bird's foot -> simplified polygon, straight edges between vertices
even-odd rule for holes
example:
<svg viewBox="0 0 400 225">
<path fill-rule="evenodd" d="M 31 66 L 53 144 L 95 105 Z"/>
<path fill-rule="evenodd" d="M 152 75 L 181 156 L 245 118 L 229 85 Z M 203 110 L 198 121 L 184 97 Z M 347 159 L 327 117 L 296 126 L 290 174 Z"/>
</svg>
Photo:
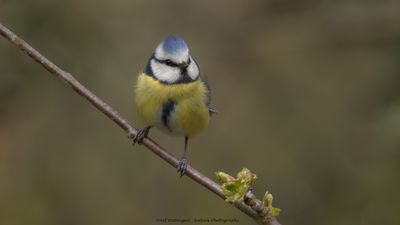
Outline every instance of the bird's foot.
<svg viewBox="0 0 400 225">
<path fill-rule="evenodd" d="M 135 143 L 141 144 L 141 142 L 142 142 L 144 138 L 146 138 L 148 134 L 151 127 L 152 126 L 149 126 L 144 128 L 140 130 L 139 130 L 135 137 L 133 139 L 133 145 L 137 144 Z"/>
<path fill-rule="evenodd" d="M 187 168 L 187 157 L 183 156 L 180 160 L 177 167 L 177 171 L 179 174 L 181 178 L 185 173 Z"/>
</svg>

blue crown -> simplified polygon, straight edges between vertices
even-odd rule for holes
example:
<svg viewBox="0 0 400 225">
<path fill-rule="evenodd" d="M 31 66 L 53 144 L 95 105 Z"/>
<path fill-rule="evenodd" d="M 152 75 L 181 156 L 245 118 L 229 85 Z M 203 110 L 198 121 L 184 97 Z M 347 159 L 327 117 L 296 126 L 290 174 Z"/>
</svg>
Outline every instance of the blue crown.
<svg viewBox="0 0 400 225">
<path fill-rule="evenodd" d="M 184 40 L 181 38 L 177 36 L 169 36 L 165 38 L 163 42 L 163 50 L 166 52 L 171 54 L 178 53 L 186 51 L 188 51 L 188 47 Z"/>
</svg>

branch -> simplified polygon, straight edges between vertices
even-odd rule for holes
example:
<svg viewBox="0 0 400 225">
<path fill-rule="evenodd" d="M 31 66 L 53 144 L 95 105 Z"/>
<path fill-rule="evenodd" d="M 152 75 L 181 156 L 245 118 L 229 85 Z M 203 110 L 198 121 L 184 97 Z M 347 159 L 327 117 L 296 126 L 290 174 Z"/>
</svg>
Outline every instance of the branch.
<svg viewBox="0 0 400 225">
<path fill-rule="evenodd" d="M 56 77 L 60 79 L 70 86 L 74 91 L 87 100 L 110 119 L 114 122 L 127 133 L 129 138 L 134 138 L 138 131 L 131 125 L 127 121 L 127 120 L 120 116 L 119 113 L 106 103 L 95 95 L 79 82 L 69 73 L 63 70 L 49 60 L 23 40 L 16 35 L 0 23 L 0 34 L 42 66 L 48 71 Z M 223 199 L 226 199 L 219 185 L 189 165 L 187 165 L 186 175 L 196 182 Z M 176 168 L 178 164 L 178 159 L 173 155 L 167 151 L 150 138 L 145 138 L 142 143 L 145 146 L 151 151 L 168 163 L 172 166 Z M 265 224 L 257 212 L 249 206 L 242 202 L 237 208 L 255 220 L 259 224 Z M 267 223 L 271 225 L 281 225 L 275 218 L 273 218 Z"/>
</svg>

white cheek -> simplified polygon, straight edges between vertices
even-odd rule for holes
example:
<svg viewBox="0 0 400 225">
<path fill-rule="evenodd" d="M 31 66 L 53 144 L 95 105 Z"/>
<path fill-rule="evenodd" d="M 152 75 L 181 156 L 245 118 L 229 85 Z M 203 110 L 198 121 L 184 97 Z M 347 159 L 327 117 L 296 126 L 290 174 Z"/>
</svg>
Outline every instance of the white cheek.
<svg viewBox="0 0 400 225">
<path fill-rule="evenodd" d="M 192 80 L 196 80 L 198 78 L 199 74 L 199 70 L 197 64 L 193 61 L 195 60 L 191 59 L 191 63 L 189 65 L 187 69 L 187 72 L 190 77 Z"/>
<path fill-rule="evenodd" d="M 155 51 L 155 57 L 158 59 L 163 60 L 167 59 L 167 55 L 163 49 L 161 44 L 158 46 L 157 47 Z"/>
<path fill-rule="evenodd" d="M 173 68 L 163 64 L 159 63 L 154 60 L 152 60 L 151 63 L 151 67 L 154 75 L 158 80 L 169 83 L 173 83 L 177 81 L 180 77 L 180 72 L 179 68 Z"/>
</svg>

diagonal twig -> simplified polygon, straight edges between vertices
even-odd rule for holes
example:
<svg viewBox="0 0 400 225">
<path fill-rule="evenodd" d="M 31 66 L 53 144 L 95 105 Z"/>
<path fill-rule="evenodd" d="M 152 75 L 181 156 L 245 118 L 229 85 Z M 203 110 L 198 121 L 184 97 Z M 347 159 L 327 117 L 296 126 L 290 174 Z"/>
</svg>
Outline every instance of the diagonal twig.
<svg viewBox="0 0 400 225">
<path fill-rule="evenodd" d="M 69 73 L 63 70 L 56 65 L 32 47 L 26 42 L 0 23 L 0 34 L 42 66 L 53 75 L 63 81 L 68 85 L 77 93 L 88 101 L 99 110 L 104 113 L 107 117 L 113 121 L 128 134 L 128 137 L 133 138 L 137 133 L 137 129 L 130 125 L 127 120 L 120 116 L 119 113 L 101 99 L 95 95 L 79 82 Z M 219 185 L 189 165 L 187 165 L 186 175 L 196 182 L 223 199 L 226 199 Z M 176 168 L 178 164 L 178 159 L 173 155 L 167 151 L 150 138 L 145 138 L 142 143 L 145 146 L 150 150 L 172 166 Z M 242 203 L 236 207 L 260 224 L 264 224 L 257 212 L 247 205 Z M 267 223 L 271 225 L 281 225 L 275 218 L 273 218 Z"/>
</svg>

